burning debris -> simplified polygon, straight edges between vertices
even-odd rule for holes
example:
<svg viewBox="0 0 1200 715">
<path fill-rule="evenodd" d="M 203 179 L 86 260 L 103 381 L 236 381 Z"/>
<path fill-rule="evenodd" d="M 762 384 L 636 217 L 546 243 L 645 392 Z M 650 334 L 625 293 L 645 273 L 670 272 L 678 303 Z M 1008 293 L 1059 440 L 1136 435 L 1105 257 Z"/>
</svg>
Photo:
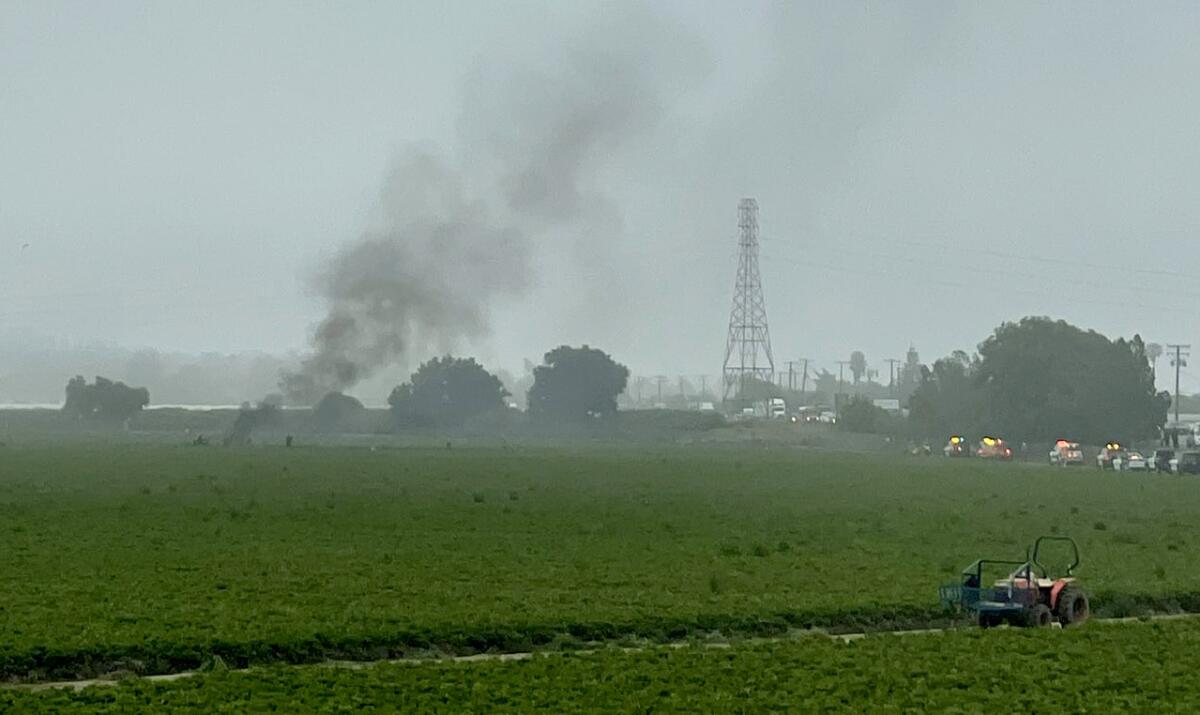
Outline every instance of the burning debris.
<svg viewBox="0 0 1200 715">
<path fill-rule="evenodd" d="M 279 402 L 274 399 L 266 398 L 256 406 L 252 406 L 248 403 L 243 404 L 231 429 L 225 436 L 223 440 L 223 446 L 246 446 L 251 444 L 252 436 L 256 430 L 270 425 L 278 421 L 281 409 Z"/>
</svg>

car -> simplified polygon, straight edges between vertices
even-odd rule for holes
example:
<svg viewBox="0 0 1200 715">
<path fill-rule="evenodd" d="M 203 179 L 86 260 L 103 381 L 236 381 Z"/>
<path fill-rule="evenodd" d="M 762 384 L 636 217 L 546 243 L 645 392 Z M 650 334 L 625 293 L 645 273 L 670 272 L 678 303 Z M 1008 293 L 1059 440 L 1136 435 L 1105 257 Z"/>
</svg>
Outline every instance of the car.
<svg viewBox="0 0 1200 715">
<path fill-rule="evenodd" d="M 950 437 L 943 449 L 944 455 L 948 457 L 967 457 L 972 456 L 967 441 L 963 436 L 955 435 Z"/>
<path fill-rule="evenodd" d="M 1127 451 L 1114 458 L 1113 463 L 1114 470 L 1121 471 L 1148 471 L 1148 462 L 1145 457 L 1136 451 Z"/>
<path fill-rule="evenodd" d="M 1150 465 L 1153 470 L 1161 472 L 1172 472 L 1171 462 L 1175 455 L 1174 450 L 1170 449 L 1161 448 L 1155 450 L 1150 460 Z"/>
<path fill-rule="evenodd" d="M 1113 441 L 1107 443 L 1097 456 L 1097 466 L 1101 469 L 1115 469 L 1113 461 L 1123 453 L 1124 449 L 1120 443 Z"/>
<path fill-rule="evenodd" d="M 1185 474 L 1196 475 L 1200 474 L 1200 451 L 1184 451 L 1178 456 L 1175 471 L 1180 474 Z"/>
<path fill-rule="evenodd" d="M 1051 465 L 1063 466 L 1080 465 L 1084 465 L 1084 458 L 1082 450 L 1079 443 L 1065 440 L 1058 440 L 1050 453 L 1049 460 Z"/>
</svg>

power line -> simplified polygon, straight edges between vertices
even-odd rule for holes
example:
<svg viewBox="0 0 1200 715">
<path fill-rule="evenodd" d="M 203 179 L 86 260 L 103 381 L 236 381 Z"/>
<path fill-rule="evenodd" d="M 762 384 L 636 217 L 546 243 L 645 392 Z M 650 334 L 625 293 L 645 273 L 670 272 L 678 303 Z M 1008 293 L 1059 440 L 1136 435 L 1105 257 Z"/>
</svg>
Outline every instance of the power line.
<svg viewBox="0 0 1200 715">
<path fill-rule="evenodd" d="M 1140 295 L 1146 293 L 1146 288 L 1135 285 L 1128 285 L 1121 283 L 1099 283 L 1066 276 L 1060 274 L 1048 275 L 1005 269 L 959 264 L 946 260 L 945 255 L 938 255 L 938 259 L 943 261 L 954 270 L 993 275 L 1005 278 L 1020 277 L 1042 282 L 1050 281 L 1056 284 L 1066 284 L 1099 290 L 1132 292 Z M 836 247 L 829 246 L 811 245 L 808 249 L 850 256 L 856 255 L 893 262 L 902 262 L 929 267 L 929 263 L 926 259 L 851 249 L 840 245 Z M 1172 288 L 1172 294 L 1193 296 L 1200 299 L 1200 291 L 1192 291 L 1181 288 Z"/>
<path fill-rule="evenodd" d="M 1074 259 L 1058 258 L 1054 256 L 1030 256 L 1018 253 L 986 248 L 971 247 L 970 252 L 996 257 L 1038 263 L 1039 265 L 1047 263 L 1104 270 L 1117 271 L 1123 273 L 1138 273 L 1146 275 L 1168 276 L 1190 281 L 1194 279 L 1192 275 L 1180 271 L 1140 268 L 1126 265 L 1114 266 Z M 907 245 L 938 249 L 940 251 L 962 251 L 964 246 L 929 240 L 922 241 L 886 235 L 875 232 L 842 229 L 830 231 L 810 223 L 804 224 L 811 232 L 839 237 L 852 236 L 882 243 Z"/>
<path fill-rule="evenodd" d="M 1162 312 L 1174 312 L 1190 314 L 1190 309 L 1183 306 L 1164 306 L 1126 301 L 1111 301 L 1091 299 L 1068 298 L 1059 293 L 1042 292 L 1028 289 L 962 283 L 937 279 L 921 278 L 918 282 L 923 286 L 939 286 L 970 291 L 975 291 L 980 289 L 1000 291 L 1010 295 L 1014 294 L 1040 298 L 1052 297 L 1069 303 L 1103 305 L 1112 307 L 1133 308 Z M 903 280 L 910 285 L 914 283 L 914 277 L 910 275 L 875 270 L 851 268 L 788 258 L 779 256 L 770 256 L 770 261 L 789 263 L 805 267 L 856 274 Z"/>
</svg>

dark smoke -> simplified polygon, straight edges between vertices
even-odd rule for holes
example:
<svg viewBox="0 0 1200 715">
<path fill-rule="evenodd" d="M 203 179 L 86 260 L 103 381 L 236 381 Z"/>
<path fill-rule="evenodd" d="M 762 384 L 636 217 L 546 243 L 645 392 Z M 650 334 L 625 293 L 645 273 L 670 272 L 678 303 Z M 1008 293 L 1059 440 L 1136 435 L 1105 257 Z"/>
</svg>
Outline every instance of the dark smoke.
<svg viewBox="0 0 1200 715">
<path fill-rule="evenodd" d="M 224 437 L 222 442 L 224 446 L 245 446 L 250 444 L 254 432 L 258 429 L 266 427 L 278 421 L 280 416 L 280 406 L 270 398 L 266 398 L 256 406 L 243 404 L 233 425 L 230 430 Z"/>
<path fill-rule="evenodd" d="M 317 325 L 312 337 L 313 353 L 305 361 L 300 372 L 285 377 L 282 386 L 291 401 L 308 405 L 331 391 L 344 391 L 379 367 L 399 362 L 413 349 L 448 351 L 463 339 L 486 335 L 491 301 L 521 293 L 528 281 L 528 237 L 521 231 L 495 220 L 481 201 L 467 199 L 461 178 L 438 158 L 426 153 L 413 153 L 395 162 L 380 198 L 383 227 L 366 232 L 360 240 L 341 249 L 318 275 L 314 286 L 330 305 L 328 315 Z"/>
<path fill-rule="evenodd" d="M 661 56 L 664 35 L 646 30 L 646 18 L 636 18 L 642 42 L 618 25 L 569 43 L 567 49 L 543 64 L 545 71 L 508 71 L 498 76 L 480 76 L 468 83 L 459 124 L 466 150 L 458 169 L 432 152 L 413 150 L 396 160 L 382 190 L 378 207 L 379 225 L 339 251 L 317 276 L 315 288 L 328 304 L 328 313 L 312 333 L 312 352 L 297 373 L 285 375 L 280 385 L 292 403 L 310 404 L 325 393 L 346 390 L 381 367 L 397 364 L 407 367 L 430 354 L 450 351 L 488 335 L 493 305 L 523 294 L 531 282 L 534 243 L 541 238 L 592 244 L 621 223 L 619 214 L 598 188 L 599 164 L 641 130 L 653 126 L 663 103 L 656 88 L 664 81 L 652 56 Z M 612 52 L 613 42 L 634 43 L 634 47 Z"/>
</svg>

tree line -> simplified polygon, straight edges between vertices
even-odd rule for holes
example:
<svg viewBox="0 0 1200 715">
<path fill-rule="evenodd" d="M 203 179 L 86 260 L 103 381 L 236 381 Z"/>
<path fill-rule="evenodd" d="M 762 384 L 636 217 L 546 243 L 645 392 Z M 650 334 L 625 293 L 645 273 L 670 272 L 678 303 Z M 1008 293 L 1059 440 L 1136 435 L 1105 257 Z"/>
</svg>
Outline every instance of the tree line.
<svg viewBox="0 0 1200 715">
<path fill-rule="evenodd" d="M 949 434 L 993 434 L 1017 441 L 1044 441 L 1064 438 L 1093 443 L 1155 438 L 1166 421 L 1170 396 L 1154 388 L 1153 351 L 1137 336 L 1112 340 L 1098 333 L 1044 317 L 1030 317 L 1002 324 L 970 354 L 959 351 L 925 366 L 912 349 L 897 374 L 910 415 L 903 421 L 876 408 L 867 397 L 854 398 L 841 406 L 842 426 L 852 431 L 903 434 L 916 438 L 943 438 Z M 398 428 L 459 428 L 480 416 L 507 411 L 511 395 L 500 378 L 473 359 L 446 355 L 426 361 L 389 395 L 387 402 Z M 581 422 L 606 418 L 617 411 L 617 398 L 626 388 L 630 371 L 603 351 L 586 346 L 561 346 L 548 352 L 532 372 L 533 381 L 527 392 L 527 413 L 530 421 L 546 423 Z M 63 411 L 78 419 L 126 420 L 149 403 L 149 391 L 98 377 L 92 385 L 78 375 L 68 383 Z M 357 399 L 331 392 L 312 407 L 317 428 L 334 430 L 350 415 L 365 408 Z M 819 390 L 838 391 L 832 375 L 820 375 L 813 386 Z M 862 357 L 851 361 L 854 380 L 869 377 Z M 777 385 L 749 385 L 766 397 L 780 394 Z"/>
<path fill-rule="evenodd" d="M 974 356 L 960 350 L 921 368 L 919 382 L 909 401 L 909 431 L 916 436 L 941 438 L 949 434 L 993 434 L 1014 441 L 1051 441 L 1062 438 L 1096 444 L 1112 440 L 1133 441 L 1157 437 L 1165 423 L 1171 400 L 1169 393 L 1156 390 L 1151 356 L 1141 337 L 1110 339 L 1096 331 L 1084 330 L 1066 322 L 1042 317 L 1027 317 L 1015 322 L 1005 322 L 980 344 Z"/>
<path fill-rule="evenodd" d="M 406 381 L 393 389 L 387 401 L 397 426 L 404 428 L 457 428 L 482 415 L 508 410 L 510 394 L 499 377 L 473 359 L 446 355 L 427 360 Z M 617 411 L 617 398 L 626 388 L 630 370 L 603 351 L 589 346 L 573 347 L 563 345 L 545 354 L 542 364 L 533 368 L 533 383 L 527 394 L 527 413 L 532 421 L 547 423 L 580 422 L 607 418 Z M 120 421 L 127 420 L 150 403 L 147 388 L 135 388 L 98 376 L 92 385 L 79 375 L 68 382 L 63 412 L 75 418 Z M 318 429 L 334 430 L 356 412 L 366 409 L 358 399 L 332 391 L 312 406 L 314 423 Z M 281 400 L 271 395 L 254 408 L 246 405 L 242 411 L 247 426 L 267 420 L 277 409 Z"/>
</svg>

